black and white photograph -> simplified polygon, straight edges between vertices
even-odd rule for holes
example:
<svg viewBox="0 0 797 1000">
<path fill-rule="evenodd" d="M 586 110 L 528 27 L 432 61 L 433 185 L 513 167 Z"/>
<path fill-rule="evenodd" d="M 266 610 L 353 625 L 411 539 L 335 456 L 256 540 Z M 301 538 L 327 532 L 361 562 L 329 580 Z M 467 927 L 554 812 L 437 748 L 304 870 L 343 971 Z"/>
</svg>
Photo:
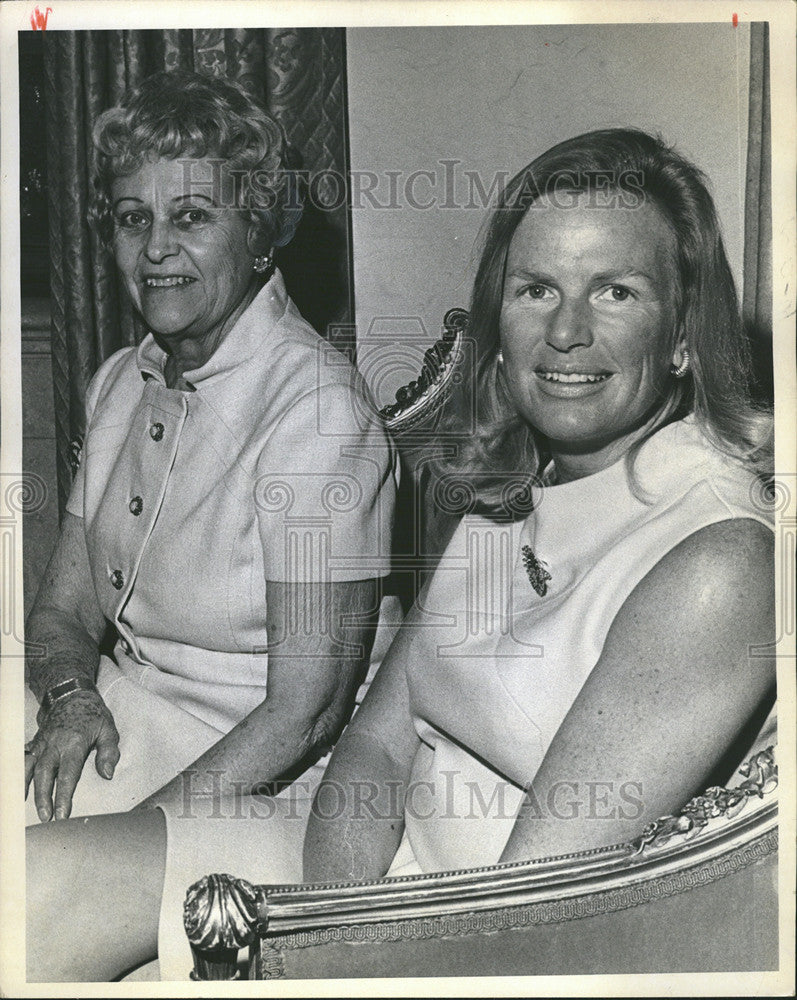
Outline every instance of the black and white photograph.
<svg viewBox="0 0 797 1000">
<path fill-rule="evenodd" d="M 163 995 L 794 996 L 795 566 L 795 7 L 789 2 L 500 3 L 28 3 L 0 4 L 2 77 L 2 545 L 0 994 L 30 996 Z"/>
</svg>

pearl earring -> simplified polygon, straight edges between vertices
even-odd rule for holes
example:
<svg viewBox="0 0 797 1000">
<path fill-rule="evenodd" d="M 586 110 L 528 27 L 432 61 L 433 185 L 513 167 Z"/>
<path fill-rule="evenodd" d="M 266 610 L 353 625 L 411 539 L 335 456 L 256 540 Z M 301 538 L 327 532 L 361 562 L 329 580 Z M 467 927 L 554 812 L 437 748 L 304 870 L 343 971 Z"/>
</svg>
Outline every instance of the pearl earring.
<svg viewBox="0 0 797 1000">
<path fill-rule="evenodd" d="M 271 254 L 255 256 L 253 263 L 253 269 L 256 273 L 261 274 L 265 273 L 271 269 L 273 265 L 273 259 Z"/>
</svg>

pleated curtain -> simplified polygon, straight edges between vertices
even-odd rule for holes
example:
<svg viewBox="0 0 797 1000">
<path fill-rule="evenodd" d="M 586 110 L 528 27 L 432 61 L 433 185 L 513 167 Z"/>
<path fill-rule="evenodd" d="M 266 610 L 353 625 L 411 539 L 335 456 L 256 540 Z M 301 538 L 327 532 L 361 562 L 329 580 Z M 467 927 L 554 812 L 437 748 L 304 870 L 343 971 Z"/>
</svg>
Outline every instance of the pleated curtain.
<svg viewBox="0 0 797 1000">
<path fill-rule="evenodd" d="M 298 165 L 312 175 L 327 171 L 332 185 L 349 173 L 344 29 L 310 29 L 48 32 L 43 36 L 46 78 L 48 199 L 51 272 L 52 348 L 56 419 L 59 510 L 63 512 L 73 476 L 75 444 L 83 435 L 85 394 L 90 378 L 104 359 L 124 345 L 138 344 L 146 332 L 130 307 L 110 256 L 100 247 L 86 220 L 93 151 L 90 131 L 100 112 L 118 103 L 125 91 L 155 71 L 182 68 L 235 80 L 266 105 L 284 126 Z M 350 218 L 345 200 L 317 185 L 293 243 L 279 252 L 278 263 L 297 306 L 320 333 L 345 350 L 353 352 L 353 291 Z"/>
</svg>

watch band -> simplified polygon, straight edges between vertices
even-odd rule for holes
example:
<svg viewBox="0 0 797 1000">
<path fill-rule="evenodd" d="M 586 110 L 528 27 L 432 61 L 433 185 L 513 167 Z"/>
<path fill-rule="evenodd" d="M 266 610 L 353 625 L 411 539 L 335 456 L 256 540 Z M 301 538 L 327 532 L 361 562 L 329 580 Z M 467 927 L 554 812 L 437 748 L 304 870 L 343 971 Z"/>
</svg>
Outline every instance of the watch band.
<svg viewBox="0 0 797 1000">
<path fill-rule="evenodd" d="M 86 677 L 75 677 L 56 684 L 45 693 L 41 703 L 41 712 L 47 714 L 56 702 L 78 691 L 97 691 L 95 683 Z"/>
</svg>

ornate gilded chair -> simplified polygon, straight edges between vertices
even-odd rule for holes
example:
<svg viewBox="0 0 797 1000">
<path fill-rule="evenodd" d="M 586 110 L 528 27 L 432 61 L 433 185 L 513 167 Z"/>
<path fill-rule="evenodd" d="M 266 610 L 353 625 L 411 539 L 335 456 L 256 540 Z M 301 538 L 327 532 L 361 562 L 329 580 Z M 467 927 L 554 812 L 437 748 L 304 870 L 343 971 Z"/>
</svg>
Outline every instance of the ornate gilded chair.
<svg viewBox="0 0 797 1000">
<path fill-rule="evenodd" d="M 194 953 L 195 980 L 236 978 L 238 948 L 249 947 L 248 979 L 458 975 L 537 975 L 598 973 L 762 971 L 777 968 L 777 768 L 772 747 L 753 754 L 741 770 L 744 781 L 732 788 L 711 788 L 686 804 L 679 814 L 654 821 L 630 843 L 544 860 L 437 874 L 327 885 L 254 886 L 227 875 L 208 875 L 189 889 L 185 904 L 185 926 Z"/>
</svg>

